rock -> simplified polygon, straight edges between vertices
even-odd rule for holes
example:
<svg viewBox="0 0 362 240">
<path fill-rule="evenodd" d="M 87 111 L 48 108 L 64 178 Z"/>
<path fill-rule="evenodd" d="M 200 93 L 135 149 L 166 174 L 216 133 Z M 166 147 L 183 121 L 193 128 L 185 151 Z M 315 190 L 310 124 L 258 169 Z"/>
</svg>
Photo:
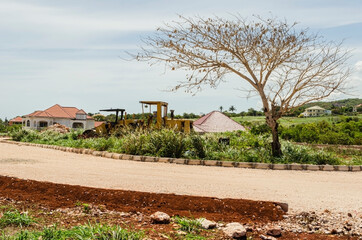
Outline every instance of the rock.
<svg viewBox="0 0 362 240">
<path fill-rule="evenodd" d="M 151 222 L 157 224 L 166 224 L 170 223 L 170 216 L 168 214 L 161 212 L 156 212 L 150 216 L 151 218 Z"/>
<path fill-rule="evenodd" d="M 121 217 L 128 217 L 131 215 L 128 213 L 123 212 L 119 213 Z"/>
<path fill-rule="evenodd" d="M 271 236 L 260 235 L 260 238 L 264 240 L 275 240 L 277 239 Z"/>
<path fill-rule="evenodd" d="M 231 238 L 236 239 L 241 239 L 245 238 L 246 234 L 246 230 L 243 225 L 239 224 L 241 223 L 234 222 L 226 225 L 223 229 L 224 234 Z"/>
<path fill-rule="evenodd" d="M 268 229 L 267 234 L 267 235 L 275 237 L 280 237 L 282 234 L 282 232 L 280 228 L 271 228 L 273 229 Z"/>
<path fill-rule="evenodd" d="M 177 234 L 182 236 L 187 235 L 187 233 L 183 231 L 179 230 L 176 232 Z"/>
<path fill-rule="evenodd" d="M 218 223 L 202 218 L 197 220 L 200 222 L 203 229 L 212 229 L 216 228 L 217 224 Z"/>
<path fill-rule="evenodd" d="M 217 227 L 216 225 L 217 228 L 221 228 L 225 226 L 225 224 L 221 223 L 217 223 Z"/>
<path fill-rule="evenodd" d="M 332 229 L 331 232 L 331 234 L 338 234 L 337 230 L 336 229 Z"/>
<path fill-rule="evenodd" d="M 288 208 L 288 203 L 284 203 L 276 202 L 274 204 L 281 207 L 281 208 L 284 212 L 288 212 L 289 206 Z"/>
</svg>

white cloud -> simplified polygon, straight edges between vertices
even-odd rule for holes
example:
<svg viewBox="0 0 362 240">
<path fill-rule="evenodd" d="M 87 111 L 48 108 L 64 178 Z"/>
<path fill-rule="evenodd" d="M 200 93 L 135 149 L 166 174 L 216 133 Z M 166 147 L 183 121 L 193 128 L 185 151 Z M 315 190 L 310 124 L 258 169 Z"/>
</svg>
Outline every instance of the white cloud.
<svg viewBox="0 0 362 240">
<path fill-rule="evenodd" d="M 355 65 L 355 67 L 356 71 L 361 72 L 362 72 L 362 61 L 358 61 Z"/>
<path fill-rule="evenodd" d="M 164 100 L 170 102 L 170 107 L 175 109 L 177 113 L 188 112 L 206 112 L 216 109 L 221 105 L 225 108 L 234 105 L 239 111 L 246 110 L 251 107 L 258 108 L 258 98 L 245 99 L 243 94 L 236 90 L 243 83 L 231 77 L 216 90 L 205 87 L 204 91 L 194 97 L 181 91 L 172 93 L 162 91 L 184 79 L 184 72 L 168 71 L 165 75 L 163 66 L 149 67 L 144 63 L 122 61 L 118 58 L 125 49 L 135 48 L 139 41 L 139 35 L 149 33 L 164 22 L 178 20 L 177 13 L 189 16 L 229 16 L 234 13 L 239 13 L 243 16 L 258 14 L 265 16 L 271 12 L 275 16 L 284 17 L 289 21 L 297 21 L 304 25 L 315 29 L 362 21 L 361 8 L 362 4 L 332 0 L 327 4 L 323 1 L 308 0 L 302 1 L 266 0 L 247 1 L 243 0 L 207 1 L 196 1 L 186 0 L 171 3 L 167 0 L 149 1 L 145 0 L 129 1 L 110 0 L 106 1 L 79 1 L 67 0 L 57 1 L 35 0 L 18 0 L 0 1 L 0 82 L 2 98 L 7 101 L 0 101 L 0 118 L 11 117 L 47 107 L 55 103 L 80 107 L 90 111 L 96 111 L 104 107 L 125 107 L 131 112 L 140 111 L 138 100 Z M 356 71 L 350 79 L 356 89 L 362 91 L 362 46 L 357 44 L 351 65 L 355 66 Z"/>
</svg>

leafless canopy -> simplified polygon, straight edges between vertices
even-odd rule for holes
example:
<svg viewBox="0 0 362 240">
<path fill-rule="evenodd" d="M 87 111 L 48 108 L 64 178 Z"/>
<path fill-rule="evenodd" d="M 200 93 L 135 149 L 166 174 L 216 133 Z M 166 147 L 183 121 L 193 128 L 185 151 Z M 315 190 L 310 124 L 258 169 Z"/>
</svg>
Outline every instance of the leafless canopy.
<svg viewBox="0 0 362 240">
<path fill-rule="evenodd" d="M 333 92 L 342 90 L 351 70 L 346 65 L 346 60 L 350 57 L 349 52 L 343 49 L 340 43 L 328 42 L 317 34 L 310 34 L 307 29 L 300 29 L 296 27 L 296 23 L 289 24 L 285 21 L 274 18 L 266 19 L 255 17 L 251 20 L 245 19 L 239 16 L 234 16 L 232 20 L 217 17 L 204 19 L 200 17 L 188 18 L 180 16 L 181 21 L 168 24 L 158 30 L 156 34 L 143 40 L 147 44 L 138 55 L 134 56 L 138 61 L 147 61 L 153 64 L 161 62 L 172 70 L 181 69 L 190 70 L 191 74 L 187 75 L 187 79 L 175 86 L 174 90 L 185 87 L 187 91 L 196 92 L 204 85 L 216 86 L 230 73 L 235 74 L 248 83 L 252 90 L 256 92 L 262 99 L 265 112 L 276 120 L 289 110 L 309 102 L 319 100 L 329 96 Z"/>
</svg>

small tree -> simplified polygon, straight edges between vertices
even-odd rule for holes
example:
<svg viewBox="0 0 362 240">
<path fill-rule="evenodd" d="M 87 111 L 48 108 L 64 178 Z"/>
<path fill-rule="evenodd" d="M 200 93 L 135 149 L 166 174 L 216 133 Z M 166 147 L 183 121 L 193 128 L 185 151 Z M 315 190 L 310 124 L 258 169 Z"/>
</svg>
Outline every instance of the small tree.
<svg viewBox="0 0 362 240">
<path fill-rule="evenodd" d="M 257 115 L 257 111 L 253 108 L 249 108 L 248 111 L 248 115 L 251 116 L 256 116 Z"/>
<path fill-rule="evenodd" d="M 307 29 L 296 29 L 296 23 L 288 24 L 285 20 L 271 19 L 254 18 L 250 21 L 239 16 L 231 20 L 217 17 L 211 18 L 187 18 L 180 16 L 181 21 L 168 24 L 158 29 L 157 33 L 144 39 L 146 46 L 135 58 L 141 61 L 149 61 L 150 65 L 162 62 L 172 70 L 183 69 L 192 71 L 186 76 L 186 80 L 176 85 L 173 90 L 185 88 L 187 92 L 194 93 L 201 90 L 203 85 L 217 87 L 219 83 L 223 81 L 228 74 L 232 74 L 242 80 L 241 86 L 245 87 L 246 82 L 249 88 L 244 89 L 260 96 L 267 125 L 271 128 L 273 137 L 272 148 L 273 156 L 282 156 L 281 147 L 278 135 L 278 119 L 291 110 L 310 102 L 320 100 L 329 96 L 334 92 L 342 90 L 350 72 L 346 62 L 350 55 L 348 51 L 342 49 L 341 43 L 327 42 L 317 34 L 310 34 Z"/>
<path fill-rule="evenodd" d="M 219 108 L 221 113 L 222 111 L 223 113 L 223 106 L 221 106 Z"/>
<path fill-rule="evenodd" d="M 106 117 L 104 115 L 100 114 L 94 114 L 93 117 L 94 120 L 97 121 L 105 121 L 106 119 Z"/>
</svg>

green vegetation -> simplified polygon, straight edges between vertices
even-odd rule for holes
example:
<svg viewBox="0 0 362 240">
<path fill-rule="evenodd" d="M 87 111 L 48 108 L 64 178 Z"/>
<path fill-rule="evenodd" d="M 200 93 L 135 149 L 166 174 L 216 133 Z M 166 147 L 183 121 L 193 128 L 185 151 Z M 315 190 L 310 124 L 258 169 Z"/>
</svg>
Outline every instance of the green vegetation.
<svg viewBox="0 0 362 240">
<path fill-rule="evenodd" d="M 202 229 L 199 221 L 195 219 L 177 216 L 173 218 L 173 222 L 178 225 L 176 231 L 169 232 L 169 228 L 165 230 L 166 232 L 156 228 L 151 229 L 152 225 L 145 228 L 138 229 L 133 227 L 129 228 L 122 223 L 122 227 L 104 218 L 105 222 L 99 223 L 94 219 L 89 219 L 88 224 L 84 224 L 78 215 L 73 215 L 70 221 L 74 224 L 64 226 L 59 224 L 60 219 L 62 225 L 65 217 L 61 214 L 52 215 L 50 218 L 39 217 L 39 223 L 34 224 L 33 220 L 28 214 L 20 214 L 18 210 L 12 206 L 0 206 L 0 210 L 9 209 L 13 209 L 10 211 L 5 211 L 3 219 L 12 219 L 4 225 L 0 225 L 0 240 L 89 240 L 129 240 L 154 239 L 150 236 L 166 236 L 170 239 L 176 239 L 195 240 L 208 239 L 214 235 L 220 233 L 210 232 Z M 49 216 L 49 210 L 42 209 L 39 211 L 39 206 L 35 205 L 36 210 L 33 209 L 28 211 L 35 214 L 40 213 L 44 216 Z M 76 206 L 85 206 L 85 204 L 77 201 Z M 66 218 L 65 222 L 69 222 L 70 219 Z M 24 220 L 25 215 L 29 221 Z M 23 220 L 19 220 L 21 215 Z"/>
<path fill-rule="evenodd" d="M 279 120 L 279 124 L 280 123 L 282 127 L 287 127 L 292 125 L 308 123 L 314 123 L 322 121 L 326 121 L 331 123 L 336 122 L 342 121 L 349 117 L 341 116 L 323 116 L 319 117 L 309 117 L 305 118 L 291 117 L 284 117 Z M 255 125 L 258 124 L 264 124 L 265 122 L 265 117 L 263 116 L 244 116 L 242 117 L 232 117 L 232 119 L 244 125 L 249 126 Z M 362 114 L 352 117 L 362 120 Z"/>
<path fill-rule="evenodd" d="M 176 223 L 180 226 L 178 230 L 185 232 L 185 235 L 179 236 L 183 239 L 188 240 L 199 240 L 206 239 L 205 237 L 198 235 L 202 229 L 200 221 L 198 219 L 190 218 L 175 216 L 173 219 L 175 223 Z"/>
<path fill-rule="evenodd" d="M 76 202 L 75 206 L 76 205 L 77 206 L 81 206 L 83 211 L 83 213 L 87 214 L 90 213 L 91 208 L 89 204 L 86 203 Z"/>
<path fill-rule="evenodd" d="M 85 148 L 100 151 L 105 151 L 138 155 L 142 155 L 177 158 L 182 157 L 193 159 L 250 162 L 279 163 L 327 164 L 333 165 L 344 164 L 359 164 L 361 160 L 362 156 L 351 156 L 346 159 L 345 156 L 332 151 L 326 151 L 306 146 L 298 146 L 287 141 L 283 142 L 282 146 L 284 153 L 282 157 L 278 158 L 272 157 L 270 143 L 270 135 L 267 128 L 262 128 L 262 124 L 258 127 L 254 127 L 249 131 L 241 132 L 243 131 L 200 135 L 196 134 L 186 134 L 168 129 L 156 130 L 140 130 L 122 129 L 110 137 L 106 137 L 83 139 L 78 139 L 79 132 L 72 132 L 65 134 L 49 131 L 40 132 L 29 130 L 21 130 L 11 134 L 14 140 L 20 141 L 64 146 L 66 147 Z M 231 144 L 219 143 L 219 138 L 229 138 Z"/>
<path fill-rule="evenodd" d="M 7 211 L 3 213 L 3 215 L 0 219 L 0 228 L 3 228 L 9 226 L 15 226 L 17 227 L 28 226 L 35 222 L 35 220 L 30 217 L 26 212 L 22 213 L 21 213 L 17 210 L 10 210 L 12 211 Z"/>
<path fill-rule="evenodd" d="M 0 235 L 0 240 L 36 240 L 40 239 L 45 240 L 63 240 L 67 239 L 82 240 L 87 240 L 91 239 L 100 240 L 136 240 L 143 239 L 144 233 L 140 231 L 130 231 L 117 226 L 99 225 L 101 224 L 94 225 L 88 224 L 90 225 L 83 225 L 71 228 L 72 229 L 60 229 L 56 226 L 44 227 L 42 231 L 33 231 L 23 230 L 11 236 L 4 234 Z"/>
<path fill-rule="evenodd" d="M 4 122 L 1 118 L 0 120 L 0 136 L 9 135 L 7 134 L 11 132 L 18 131 L 22 126 L 20 125 L 14 125 L 10 126 L 7 119 L 6 118 Z"/>
<path fill-rule="evenodd" d="M 321 122 L 308 123 L 295 125 L 291 125 L 290 127 L 286 128 L 281 131 L 281 138 L 288 140 L 292 140 L 296 142 L 305 142 L 310 143 L 331 144 L 354 145 L 362 145 L 362 121 L 356 117 L 348 117 L 335 122 L 319 121 Z"/>
<path fill-rule="evenodd" d="M 343 108 L 348 109 L 352 108 L 357 105 L 362 104 L 362 99 L 358 98 L 351 98 L 347 99 L 344 99 L 335 101 L 323 102 L 315 102 L 304 105 L 303 107 L 306 108 L 313 106 L 318 106 L 322 107 L 326 109 L 339 108 Z"/>
<path fill-rule="evenodd" d="M 174 220 L 175 222 L 180 225 L 179 231 L 180 230 L 189 233 L 197 233 L 199 232 L 201 228 L 201 224 L 199 220 L 193 218 L 189 218 L 176 216 L 175 215 Z"/>
</svg>

